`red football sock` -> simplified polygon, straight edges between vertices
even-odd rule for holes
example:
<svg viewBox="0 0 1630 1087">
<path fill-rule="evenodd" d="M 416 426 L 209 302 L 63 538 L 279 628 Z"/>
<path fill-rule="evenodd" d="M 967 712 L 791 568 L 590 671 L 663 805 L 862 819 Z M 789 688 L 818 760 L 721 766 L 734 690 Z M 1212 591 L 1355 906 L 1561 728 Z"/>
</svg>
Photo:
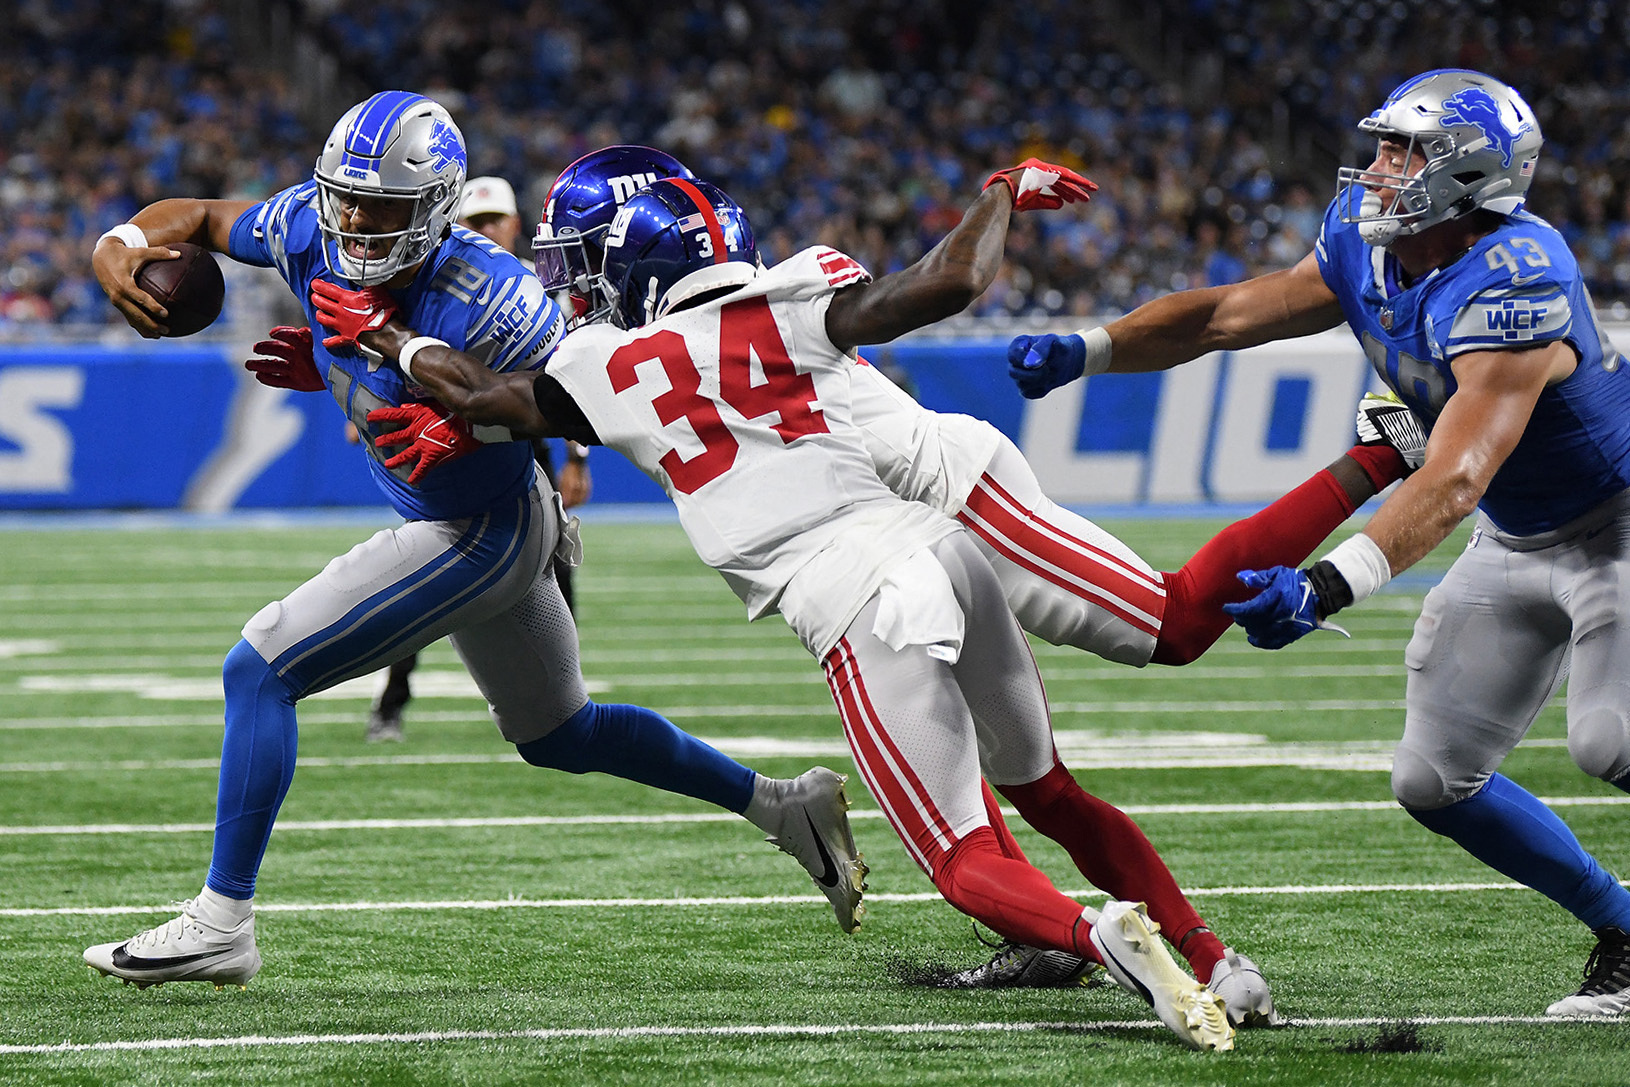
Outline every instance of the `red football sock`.
<svg viewBox="0 0 1630 1087">
<path fill-rule="evenodd" d="M 1028 863 L 1028 859 L 1013 836 L 999 808 L 999 804 L 988 783 L 981 780 L 981 790 L 987 816 L 1001 852 L 1007 858 Z"/>
<path fill-rule="evenodd" d="M 934 876 L 935 885 L 948 902 L 1005 938 L 1032 946 L 1069 952 L 1101 962 L 1089 939 L 1090 925 L 1082 915 L 1083 906 L 1061 894 L 1044 874 L 1027 863 L 1003 857 L 995 833 L 986 827 L 978 827 L 957 843 L 941 862 Z"/>
<path fill-rule="evenodd" d="M 1377 493 L 1392 483 L 1403 478 L 1409 471 L 1400 453 L 1389 445 L 1359 446 L 1347 450 L 1346 456 L 1355 461 L 1364 471 Z"/>
<path fill-rule="evenodd" d="M 1352 514 L 1357 505 L 1333 474 L 1326 468 L 1255 515 L 1228 526 L 1205 544 L 1178 572 L 1164 575 L 1168 598 L 1161 629 L 1152 659 L 1156 663 L 1179 666 L 1192 662 L 1209 649 L 1231 625 L 1232 619 L 1220 609 L 1222 604 L 1247 599 L 1254 594 L 1236 579 L 1241 570 L 1300 565 L 1324 539 Z M 1349 453 L 1373 480 L 1386 459 L 1369 455 L 1379 450 L 1391 455 L 1402 473 L 1402 458 L 1389 447 L 1356 447 Z"/>
<path fill-rule="evenodd" d="M 1189 963 L 1197 979 L 1208 984 L 1217 964 L 1225 958 L 1225 949 L 1219 938 L 1208 928 L 1202 927 L 1180 935 L 1172 935 L 1174 944 Z"/>
<path fill-rule="evenodd" d="M 1150 917 L 1160 924 L 1162 932 L 1172 941 L 1206 924 L 1183 894 L 1169 870 L 1140 828 L 1124 812 L 1084 791 L 1064 765 L 1058 763 L 1038 781 L 1023 785 L 997 785 L 998 790 L 1015 805 L 1027 823 L 1065 848 L 1081 872 L 1094 885 L 1116 899 L 1146 902 Z M 1209 981 L 1211 961 L 1202 980 Z"/>
</svg>

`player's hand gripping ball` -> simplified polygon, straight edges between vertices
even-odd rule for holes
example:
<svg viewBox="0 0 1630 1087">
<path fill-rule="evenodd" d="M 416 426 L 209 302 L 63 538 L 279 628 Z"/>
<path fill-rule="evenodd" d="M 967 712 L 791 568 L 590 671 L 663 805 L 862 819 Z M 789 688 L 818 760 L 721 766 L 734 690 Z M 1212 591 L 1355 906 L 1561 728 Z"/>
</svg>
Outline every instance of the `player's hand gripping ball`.
<svg viewBox="0 0 1630 1087">
<path fill-rule="evenodd" d="M 135 275 L 136 284 L 167 310 L 167 317 L 161 322 L 167 329 L 167 337 L 191 336 L 209 326 L 220 315 L 224 300 L 224 282 L 221 270 L 212 253 L 192 243 L 174 241 L 161 247 L 181 253 L 178 258 L 149 261 L 139 267 Z"/>
</svg>

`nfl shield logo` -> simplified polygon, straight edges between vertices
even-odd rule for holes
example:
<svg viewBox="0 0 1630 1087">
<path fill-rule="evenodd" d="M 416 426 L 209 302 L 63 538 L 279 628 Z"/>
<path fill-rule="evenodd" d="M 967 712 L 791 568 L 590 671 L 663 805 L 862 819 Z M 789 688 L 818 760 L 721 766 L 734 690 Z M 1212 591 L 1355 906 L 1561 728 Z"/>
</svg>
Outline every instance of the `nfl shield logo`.
<svg viewBox="0 0 1630 1087">
<path fill-rule="evenodd" d="M 1384 331 L 1390 332 L 1393 324 L 1393 312 L 1390 307 L 1382 309 L 1379 315 L 1379 324 Z"/>
</svg>

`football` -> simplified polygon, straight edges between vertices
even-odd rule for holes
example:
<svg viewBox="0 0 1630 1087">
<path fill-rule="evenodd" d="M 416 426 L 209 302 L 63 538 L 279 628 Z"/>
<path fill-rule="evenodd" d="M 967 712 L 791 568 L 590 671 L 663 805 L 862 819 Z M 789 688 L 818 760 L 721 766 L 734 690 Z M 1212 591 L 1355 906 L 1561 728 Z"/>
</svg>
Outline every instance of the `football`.
<svg viewBox="0 0 1630 1087">
<path fill-rule="evenodd" d="M 168 337 L 191 336 L 209 326 L 220 314 L 224 300 L 224 283 L 221 270 L 212 253 L 192 243 L 176 242 L 164 246 L 182 254 L 178 259 L 150 261 L 138 268 L 135 279 L 138 285 L 167 309 Z"/>
</svg>

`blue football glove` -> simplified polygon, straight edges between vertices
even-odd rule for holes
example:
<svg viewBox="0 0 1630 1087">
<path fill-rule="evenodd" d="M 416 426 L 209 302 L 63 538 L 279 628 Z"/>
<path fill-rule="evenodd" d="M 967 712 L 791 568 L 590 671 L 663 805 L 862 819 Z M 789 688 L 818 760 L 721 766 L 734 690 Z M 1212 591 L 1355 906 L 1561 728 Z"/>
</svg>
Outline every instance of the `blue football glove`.
<svg viewBox="0 0 1630 1087">
<path fill-rule="evenodd" d="M 1283 648 L 1315 629 L 1329 629 L 1350 637 L 1347 631 L 1317 616 L 1318 596 L 1304 571 L 1283 566 L 1277 566 L 1265 571 L 1246 570 L 1236 576 L 1247 588 L 1259 590 L 1257 595 L 1243 602 L 1222 604 L 1223 610 L 1246 630 L 1249 643 L 1257 648 L 1272 649 Z"/>
<path fill-rule="evenodd" d="M 1062 336 L 1047 334 L 1039 336 L 1017 336 L 1011 342 L 1008 349 L 1009 374 L 1025 398 L 1038 400 L 1052 390 L 1082 377 L 1085 366 L 1085 342 L 1081 336 L 1073 334 Z"/>
</svg>

